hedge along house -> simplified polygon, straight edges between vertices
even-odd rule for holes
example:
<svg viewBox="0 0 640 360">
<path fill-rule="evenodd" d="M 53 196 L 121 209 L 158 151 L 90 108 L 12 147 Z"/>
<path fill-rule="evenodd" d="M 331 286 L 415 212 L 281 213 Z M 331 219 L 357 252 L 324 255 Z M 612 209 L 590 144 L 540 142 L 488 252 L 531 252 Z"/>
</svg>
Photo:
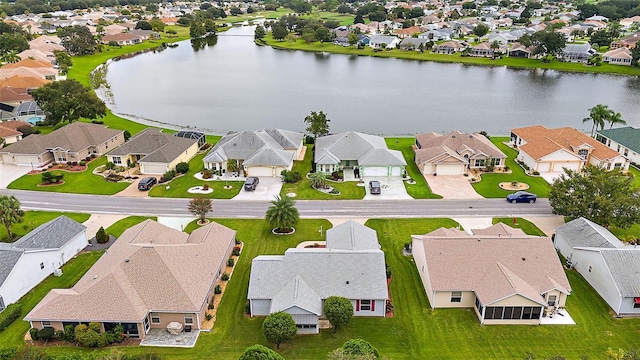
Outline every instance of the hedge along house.
<svg viewBox="0 0 640 360">
<path fill-rule="evenodd" d="M 27 166 L 41 167 L 50 163 L 80 162 L 93 155 L 100 156 L 124 143 L 124 131 L 111 129 L 103 125 L 79 122 L 74 122 L 45 135 L 33 134 L 0 150 L 0 154 L 3 163 Z"/>
<path fill-rule="evenodd" d="M 472 231 L 472 235 L 456 229 L 441 228 L 425 235 L 414 235 L 412 245 L 414 260 L 432 308 L 473 308 L 482 325 L 505 324 L 534 325 L 541 324 L 546 316 L 551 316 L 557 310 L 564 307 L 571 288 L 552 243 L 549 238 L 528 236 L 518 229 L 513 229 L 501 223 L 485 229 Z"/>
<path fill-rule="evenodd" d="M 41 225 L 13 243 L 0 243 L 0 312 L 8 305 L 17 301 L 28 292 L 51 274 L 62 274 L 58 269 L 88 245 L 85 226 L 64 216 L 59 217 Z"/>
<path fill-rule="evenodd" d="M 403 176 L 406 165 L 403 155 L 400 151 L 388 149 L 385 141 L 382 137 L 350 131 L 344 133 L 320 137 L 316 139 L 314 159 L 316 171 L 330 174 L 336 171 L 352 171 L 358 167 L 360 176 L 364 177 L 385 176 Z"/>
<path fill-rule="evenodd" d="M 140 172 L 143 174 L 163 174 L 170 170 L 173 170 L 178 163 L 183 162 L 188 162 L 196 155 L 199 148 L 199 138 L 184 137 L 179 137 L 168 134 L 162 133 L 161 129 L 151 128 L 147 128 L 133 137 L 128 141 L 112 151 L 107 156 L 108 161 L 118 165 L 126 166 L 138 163 L 140 164 Z"/>
<path fill-rule="evenodd" d="M 384 253 L 380 249 L 375 231 L 363 225 L 350 221 L 326 231 L 326 248 L 292 248 L 287 250 L 284 255 L 261 255 L 253 259 L 249 284 L 248 295 L 251 316 L 264 316 L 276 312 L 283 311 L 292 315 L 298 327 L 298 333 L 319 333 L 318 321 L 323 312 L 324 300 L 331 296 L 339 296 L 349 298 L 354 308 L 354 316 L 362 316 L 385 317 L 388 294 Z"/>
<path fill-rule="evenodd" d="M 84 276 L 71 289 L 53 289 L 23 318 L 36 328 L 52 327 L 56 330 L 62 330 L 64 326 L 93 322 L 100 322 L 102 331 L 112 330 L 117 324 L 122 324 L 127 336 L 135 338 L 143 338 L 151 328 L 165 329 L 170 322 L 179 322 L 193 331 L 198 331 L 205 317 L 206 310 L 214 295 L 214 286 L 226 267 L 227 260 L 231 254 L 235 243 L 235 231 L 216 223 L 211 223 L 193 231 L 190 235 L 168 227 L 151 220 L 147 220 L 126 230 Z"/>
<path fill-rule="evenodd" d="M 283 170 L 292 170 L 294 160 L 301 160 L 304 134 L 280 129 L 263 129 L 261 130 L 248 130 L 225 135 L 211 150 L 203 159 L 205 168 L 223 174 L 228 170 L 230 161 L 236 161 L 238 165 L 238 171 L 242 171 L 245 176 L 268 177 L 278 177 Z"/>
</svg>

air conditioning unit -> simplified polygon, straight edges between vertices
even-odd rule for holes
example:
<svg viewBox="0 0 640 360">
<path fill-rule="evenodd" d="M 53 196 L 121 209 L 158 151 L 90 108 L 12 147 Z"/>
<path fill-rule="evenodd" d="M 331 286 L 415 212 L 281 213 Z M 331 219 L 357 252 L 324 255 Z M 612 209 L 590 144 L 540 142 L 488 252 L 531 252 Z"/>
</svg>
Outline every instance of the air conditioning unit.
<svg viewBox="0 0 640 360">
<path fill-rule="evenodd" d="M 62 275 L 63 273 L 61 269 L 56 269 L 55 271 L 54 269 L 53 275 L 58 277 Z"/>
</svg>

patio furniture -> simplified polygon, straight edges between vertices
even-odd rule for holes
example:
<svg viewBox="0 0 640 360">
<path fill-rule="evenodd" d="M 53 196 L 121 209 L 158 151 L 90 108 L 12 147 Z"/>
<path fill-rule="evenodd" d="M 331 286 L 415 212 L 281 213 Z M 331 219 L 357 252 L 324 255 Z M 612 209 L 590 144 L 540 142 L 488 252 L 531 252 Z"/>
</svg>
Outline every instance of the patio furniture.
<svg viewBox="0 0 640 360">
<path fill-rule="evenodd" d="M 171 334 L 175 335 L 179 335 L 182 332 L 183 328 L 183 324 L 179 322 L 170 322 L 167 326 L 167 331 Z"/>
</svg>

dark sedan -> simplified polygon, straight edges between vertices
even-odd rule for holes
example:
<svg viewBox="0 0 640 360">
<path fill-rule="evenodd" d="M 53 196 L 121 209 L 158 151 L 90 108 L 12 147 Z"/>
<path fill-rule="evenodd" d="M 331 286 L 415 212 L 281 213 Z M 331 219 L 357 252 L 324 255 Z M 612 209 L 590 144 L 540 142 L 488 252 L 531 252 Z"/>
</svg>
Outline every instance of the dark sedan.
<svg viewBox="0 0 640 360">
<path fill-rule="evenodd" d="M 537 200 L 537 195 L 523 191 L 518 191 L 518 192 L 511 194 L 507 195 L 507 201 L 514 203 L 524 202 L 533 203 Z"/>
</svg>

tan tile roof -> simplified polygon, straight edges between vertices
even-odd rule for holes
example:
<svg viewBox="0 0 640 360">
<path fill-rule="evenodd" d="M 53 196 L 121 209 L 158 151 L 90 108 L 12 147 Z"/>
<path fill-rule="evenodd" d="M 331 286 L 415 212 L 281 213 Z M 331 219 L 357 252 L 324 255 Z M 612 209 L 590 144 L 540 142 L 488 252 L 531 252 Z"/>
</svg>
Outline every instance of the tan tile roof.
<svg viewBox="0 0 640 360">
<path fill-rule="evenodd" d="M 39 77 L 35 77 L 29 76 L 30 77 L 20 76 L 14 76 L 3 79 L 0 79 L 0 87 L 25 88 L 31 89 L 34 88 L 38 88 L 46 84 L 52 82 L 49 80 L 43 79 Z"/>
<path fill-rule="evenodd" d="M 16 69 L 21 67 L 32 68 L 53 68 L 53 65 L 49 62 L 44 62 L 26 58 L 18 62 L 9 64 L 2 66 L 3 69 Z"/>
<path fill-rule="evenodd" d="M 32 96 L 27 93 L 27 88 L 20 88 L 0 87 L 0 102 L 11 102 L 16 101 L 21 102 L 19 101 L 29 100 L 27 101 L 33 100 Z"/>
<path fill-rule="evenodd" d="M 440 155 L 448 154 L 455 157 L 461 161 L 466 162 L 461 154 L 466 151 L 470 153 L 470 158 L 474 158 L 479 157 L 484 158 L 488 156 L 494 158 L 506 158 L 507 156 L 503 153 L 484 136 L 478 133 L 470 134 L 466 134 L 458 131 L 454 131 L 445 135 L 433 132 L 417 134 L 415 136 L 422 149 L 415 149 L 416 159 L 420 162 L 427 161 L 435 158 Z"/>
<path fill-rule="evenodd" d="M 510 237 L 498 237 L 491 235 L 468 235 L 462 232 L 446 233 L 442 228 L 431 233 L 413 238 L 422 240 L 422 247 L 415 246 L 413 251 L 424 252 L 428 269 L 432 291 L 474 291 L 484 306 L 512 295 L 519 294 L 544 305 L 542 294 L 554 288 L 569 294 L 571 288 L 552 242 L 546 237 L 532 237 L 515 233 Z"/>
<path fill-rule="evenodd" d="M 42 67 L 35 68 L 25 67 L 12 68 L 2 67 L 0 70 L 0 79 L 4 79 L 9 78 L 14 76 L 35 77 L 44 79 L 48 76 L 54 76 L 58 74 L 58 71 L 52 68 Z"/>
<path fill-rule="evenodd" d="M 18 136 L 22 134 L 21 132 L 17 131 L 17 127 L 28 126 L 32 126 L 29 123 L 21 121 L 6 121 L 4 122 L 0 122 L 0 138 L 4 138 Z"/>
<path fill-rule="evenodd" d="M 525 145 L 520 146 L 520 150 L 525 152 L 536 160 L 562 149 L 566 150 L 577 155 L 577 147 L 586 144 L 593 148 L 591 155 L 600 160 L 612 159 L 620 155 L 619 154 L 598 141 L 573 128 L 567 127 L 553 129 L 549 129 L 541 125 L 513 129 L 510 131 L 527 142 Z"/>
<path fill-rule="evenodd" d="M 218 275 L 218 269 L 225 266 L 228 252 L 234 244 L 235 231 L 216 223 L 211 223 L 196 230 L 190 235 L 167 227 L 151 220 L 147 220 L 126 230 L 114 244 L 77 283 L 74 287 L 68 290 L 54 289 L 25 317 L 29 320 L 45 320 L 106 321 L 139 322 L 149 311 L 186 312 L 199 312 L 206 305 L 207 295 Z"/>
</svg>

